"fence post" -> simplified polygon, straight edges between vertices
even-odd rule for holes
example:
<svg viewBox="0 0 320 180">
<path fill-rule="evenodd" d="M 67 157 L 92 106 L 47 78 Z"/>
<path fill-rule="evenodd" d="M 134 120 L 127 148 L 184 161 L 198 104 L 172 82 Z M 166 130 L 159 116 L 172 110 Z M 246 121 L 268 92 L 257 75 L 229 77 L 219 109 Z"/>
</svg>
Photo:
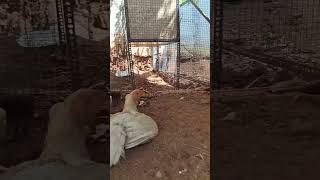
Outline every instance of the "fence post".
<svg viewBox="0 0 320 180">
<path fill-rule="evenodd" d="M 213 34 L 213 39 L 210 40 L 212 49 L 210 55 L 212 60 L 210 64 L 210 69 L 212 73 L 210 78 L 213 85 L 211 88 L 218 89 L 222 88 L 221 87 L 222 64 L 222 60 L 223 30 L 223 0 L 214 0 L 212 5 L 211 6 L 213 10 L 212 12 L 211 10 L 211 19 L 213 19 L 213 24 L 210 25 L 211 31 L 211 39 Z"/>
</svg>

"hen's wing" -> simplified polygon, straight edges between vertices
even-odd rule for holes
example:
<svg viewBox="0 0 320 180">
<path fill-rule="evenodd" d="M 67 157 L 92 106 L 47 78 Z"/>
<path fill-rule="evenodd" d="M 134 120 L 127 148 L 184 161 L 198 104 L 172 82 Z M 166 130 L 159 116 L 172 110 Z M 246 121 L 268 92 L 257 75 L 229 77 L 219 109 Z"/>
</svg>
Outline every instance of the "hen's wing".
<svg viewBox="0 0 320 180">
<path fill-rule="evenodd" d="M 154 120 L 150 117 L 142 113 L 138 113 L 131 116 L 133 117 L 122 124 L 124 125 L 127 138 L 125 145 L 125 149 L 133 148 L 134 147 L 144 143 L 148 142 L 156 136 L 157 136 L 158 132 L 158 127 Z"/>
<path fill-rule="evenodd" d="M 142 113 L 132 113 L 122 112 L 120 113 L 112 114 L 110 122 L 110 166 L 116 164 L 119 160 L 121 155 L 124 155 L 124 148 L 127 149 L 132 148 L 145 143 L 149 141 L 155 137 L 158 133 L 158 127 L 154 120 L 150 117 Z"/>
<path fill-rule="evenodd" d="M 121 156 L 124 156 L 124 146 L 126 138 L 126 134 L 123 127 L 121 125 L 117 124 L 110 124 L 110 167 L 118 163 L 120 159 Z"/>
</svg>

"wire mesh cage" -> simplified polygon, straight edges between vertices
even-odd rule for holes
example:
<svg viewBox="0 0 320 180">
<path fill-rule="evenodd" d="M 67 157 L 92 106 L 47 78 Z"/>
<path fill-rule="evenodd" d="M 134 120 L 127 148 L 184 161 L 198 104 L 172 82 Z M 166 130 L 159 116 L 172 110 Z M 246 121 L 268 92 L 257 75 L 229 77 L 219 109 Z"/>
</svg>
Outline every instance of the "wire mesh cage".
<svg viewBox="0 0 320 180">
<path fill-rule="evenodd" d="M 204 83 L 208 85 L 210 78 L 210 19 L 209 20 L 210 12 L 210 1 L 203 1 L 199 0 L 197 1 L 187 1 L 180 5 L 181 46 L 181 52 L 180 69 L 181 79 L 185 78 L 186 79 Z"/>
<path fill-rule="evenodd" d="M 59 35 L 58 31 L 56 5 L 54 0 L 50 1 L 37 1 L 18 0 L 14 1 L 0 1 L 0 63 L 0 107 L 6 111 L 7 117 L 6 137 L 8 141 L 13 140 L 17 142 L 29 138 L 36 142 L 34 146 L 30 148 L 30 153 L 24 158 L 29 159 L 34 158 L 29 154 L 34 153 L 38 154 L 43 144 L 48 121 L 48 109 L 55 103 L 62 100 L 71 90 L 71 73 L 69 64 L 63 56 L 59 42 Z M 20 161 L 13 156 L 6 156 L 6 148 L 3 148 L 0 154 L 1 162 L 5 165 L 12 165 Z"/>
<path fill-rule="evenodd" d="M 19 143 L 37 144 L 29 149 L 24 156 L 19 159 L 15 156 L 6 157 L 5 153 L 11 146 L 7 149 L 3 149 L 0 153 L 1 162 L 6 165 L 12 165 L 18 163 L 22 160 L 30 160 L 36 155 L 38 156 L 41 151 L 45 136 L 48 123 L 48 112 L 52 105 L 63 100 L 67 96 L 79 88 L 92 86 L 102 81 L 106 82 L 109 57 L 109 21 L 109 1 L 57 0 L 0 0 L 0 107 L 4 109 L 7 113 L 8 130 L 15 128 L 16 132 L 9 133 L 7 137 L 11 137 L 11 134 L 18 134 L 20 130 L 29 130 L 24 135 L 13 139 Z"/>
<path fill-rule="evenodd" d="M 207 85 L 209 82 L 209 68 L 210 36 L 209 32 L 210 26 L 210 20 L 208 17 L 210 13 L 210 0 L 196 1 L 166 1 L 166 0 L 154 2 L 144 1 L 133 2 L 129 1 L 114 0 L 111 12 L 111 47 L 114 49 L 111 62 L 115 65 L 113 69 L 116 76 L 124 76 L 131 78 L 133 86 L 147 72 L 155 72 L 163 78 L 168 84 L 178 87 L 190 87 L 190 82 L 200 82 Z M 122 70 L 116 65 L 118 61 L 124 63 L 128 63 Z M 121 47 L 123 50 L 120 52 L 116 51 Z"/>
<path fill-rule="evenodd" d="M 108 7 L 110 6 L 109 1 L 105 0 L 86 0 L 82 1 L 80 0 L 75 2 L 74 14 L 75 28 L 76 28 L 75 32 L 77 36 L 77 52 L 80 76 L 81 80 L 81 87 L 85 87 L 102 81 L 106 81 L 107 67 L 109 65 L 106 65 L 109 60 L 108 49 L 107 47 L 109 43 L 109 18 Z"/>
<path fill-rule="evenodd" d="M 224 58 L 224 68 L 227 73 L 230 73 L 231 61 L 241 63 L 243 68 L 244 64 L 253 63 L 256 61 L 267 65 L 266 71 L 256 76 L 267 76 L 271 74 L 275 71 L 279 72 L 288 71 L 294 76 L 308 80 L 317 79 L 320 74 L 317 48 L 319 48 L 319 18 L 318 14 L 320 1 L 316 0 L 298 1 L 300 0 L 286 0 L 254 1 L 241 0 L 237 1 L 225 1 L 224 4 L 223 34 L 224 40 L 224 51 L 227 58 Z M 251 81 L 258 77 L 251 77 L 249 78 L 241 76 Z M 271 81 L 260 85 L 261 86 L 270 85 Z"/>
<path fill-rule="evenodd" d="M 69 78 L 63 78 L 69 75 L 69 70 L 59 51 L 58 45 L 59 41 L 55 4 L 55 1 L 42 1 L 4 1 L 0 2 L 1 25 L 0 62 L 1 66 L 0 85 L 2 90 L 2 94 L 23 94 L 37 98 L 40 97 L 33 94 L 50 94 L 57 93 L 58 90 L 67 90 L 70 83 Z M 37 109 L 41 109 L 41 106 L 47 106 L 52 102 L 48 101 L 43 101 L 36 104 Z"/>
<path fill-rule="evenodd" d="M 80 87 L 87 87 L 91 85 L 102 81 L 106 81 L 106 66 L 103 66 L 108 59 L 107 53 L 109 41 L 108 30 L 108 15 L 107 11 L 108 1 L 95 1 L 41 0 L 32 1 L 27 0 L 5 1 L 3 0 L 0 4 L 1 26 L 0 30 L 1 42 L 0 52 L 1 69 L 0 84 L 3 94 L 10 93 L 16 94 L 19 93 L 31 95 L 40 94 L 46 95 L 63 96 Z M 48 107 L 51 100 L 45 100 Z"/>
</svg>

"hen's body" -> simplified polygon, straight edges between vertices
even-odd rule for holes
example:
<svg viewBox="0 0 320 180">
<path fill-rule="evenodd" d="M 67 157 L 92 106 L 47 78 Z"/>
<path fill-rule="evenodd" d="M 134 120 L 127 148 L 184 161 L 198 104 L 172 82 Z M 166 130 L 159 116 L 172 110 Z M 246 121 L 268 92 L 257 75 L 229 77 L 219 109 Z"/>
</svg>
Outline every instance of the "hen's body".
<svg viewBox="0 0 320 180">
<path fill-rule="evenodd" d="M 129 149 L 147 142 L 154 138 L 158 133 L 158 129 L 157 125 L 154 120 L 150 117 L 142 113 L 138 112 L 137 108 L 137 104 L 141 96 L 145 94 L 140 91 L 141 90 L 136 90 L 126 96 L 125 104 L 122 112 L 117 113 L 110 116 L 110 167 L 118 163 L 121 156 L 124 156 L 124 149 Z"/>
</svg>

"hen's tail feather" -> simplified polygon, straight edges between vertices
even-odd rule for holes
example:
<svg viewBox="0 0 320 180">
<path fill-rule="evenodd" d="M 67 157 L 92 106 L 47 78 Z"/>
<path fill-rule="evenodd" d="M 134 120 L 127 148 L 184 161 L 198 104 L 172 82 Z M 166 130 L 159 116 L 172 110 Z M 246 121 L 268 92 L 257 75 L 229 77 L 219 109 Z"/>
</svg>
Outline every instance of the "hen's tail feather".
<svg viewBox="0 0 320 180">
<path fill-rule="evenodd" d="M 149 142 L 157 135 L 157 132 L 155 132 L 149 131 L 151 132 L 146 132 L 142 135 L 132 136 L 134 137 L 129 140 L 128 139 L 125 145 L 125 149 L 129 149 Z"/>
<path fill-rule="evenodd" d="M 119 162 L 120 158 L 120 157 L 124 157 L 125 153 L 124 150 L 124 146 L 126 138 L 126 134 L 123 127 L 119 125 L 111 125 L 110 130 L 110 167 L 117 164 Z"/>
</svg>

